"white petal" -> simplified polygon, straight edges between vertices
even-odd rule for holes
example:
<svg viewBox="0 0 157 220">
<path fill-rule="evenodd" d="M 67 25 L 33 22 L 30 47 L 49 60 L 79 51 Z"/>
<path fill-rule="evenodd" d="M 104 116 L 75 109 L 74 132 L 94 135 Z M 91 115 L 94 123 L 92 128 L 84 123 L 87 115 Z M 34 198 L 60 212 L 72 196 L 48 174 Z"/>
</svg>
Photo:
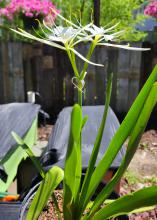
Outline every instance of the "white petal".
<svg viewBox="0 0 157 220">
<path fill-rule="evenodd" d="M 125 45 L 112 44 L 108 43 L 98 43 L 98 45 L 102 45 L 112 47 L 120 48 L 129 50 L 140 51 L 147 51 L 151 49 L 149 48 L 144 48 L 132 47 Z"/>
<path fill-rule="evenodd" d="M 69 48 L 70 50 L 74 52 L 77 56 L 83 60 L 88 63 L 96 66 L 101 66 L 102 67 L 105 65 L 95 63 L 90 61 L 83 56 L 75 50 L 73 48 Z"/>
<path fill-rule="evenodd" d="M 26 32 L 21 29 L 18 29 L 21 31 L 18 31 L 14 29 L 10 28 L 12 29 L 9 29 L 20 35 L 26 37 L 30 39 L 35 40 L 48 45 L 58 48 L 64 50 L 66 50 L 65 47 L 61 46 L 60 45 L 53 42 L 51 42 L 47 40 L 40 38 L 34 36 Z"/>
</svg>

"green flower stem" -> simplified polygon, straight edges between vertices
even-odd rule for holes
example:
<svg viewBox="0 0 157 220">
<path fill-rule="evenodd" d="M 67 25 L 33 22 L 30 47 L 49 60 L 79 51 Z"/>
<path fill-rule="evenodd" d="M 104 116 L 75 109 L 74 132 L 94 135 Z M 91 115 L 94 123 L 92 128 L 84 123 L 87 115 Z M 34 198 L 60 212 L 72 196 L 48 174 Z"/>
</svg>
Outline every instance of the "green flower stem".
<svg viewBox="0 0 157 220">
<path fill-rule="evenodd" d="M 78 78 L 79 78 L 79 75 L 78 70 L 76 64 L 76 62 L 74 58 L 74 55 L 71 54 L 74 53 L 70 51 L 68 45 L 65 45 L 68 56 L 71 63 L 72 67 L 74 71 L 75 76 Z"/>
<path fill-rule="evenodd" d="M 90 46 L 89 50 L 87 54 L 86 59 L 90 60 L 94 50 L 97 44 L 99 38 L 95 38 L 92 42 Z M 85 76 L 85 74 L 87 70 L 89 63 L 85 62 L 83 68 L 83 69 L 80 76 L 80 80 L 83 80 Z"/>
<path fill-rule="evenodd" d="M 82 108 L 82 91 L 78 89 L 78 103 Z"/>
</svg>

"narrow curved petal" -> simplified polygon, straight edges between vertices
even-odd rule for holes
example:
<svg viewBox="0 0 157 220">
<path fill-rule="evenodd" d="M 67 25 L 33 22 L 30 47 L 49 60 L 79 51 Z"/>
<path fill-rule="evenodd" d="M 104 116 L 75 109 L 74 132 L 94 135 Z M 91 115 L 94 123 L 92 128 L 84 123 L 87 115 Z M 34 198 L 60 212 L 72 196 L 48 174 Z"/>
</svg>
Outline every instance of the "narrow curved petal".
<svg viewBox="0 0 157 220">
<path fill-rule="evenodd" d="M 96 45 L 106 46 L 110 47 L 114 47 L 128 50 L 139 51 L 147 51 L 151 49 L 149 48 L 144 48 L 132 47 L 125 45 L 114 44 L 108 43 L 99 43 Z"/>
</svg>

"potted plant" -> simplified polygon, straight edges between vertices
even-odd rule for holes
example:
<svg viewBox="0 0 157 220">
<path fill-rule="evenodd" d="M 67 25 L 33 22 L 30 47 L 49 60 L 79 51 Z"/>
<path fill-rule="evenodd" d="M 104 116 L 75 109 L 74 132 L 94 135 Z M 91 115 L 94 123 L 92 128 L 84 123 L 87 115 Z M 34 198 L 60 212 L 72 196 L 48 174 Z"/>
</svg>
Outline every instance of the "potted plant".
<svg viewBox="0 0 157 220">
<path fill-rule="evenodd" d="M 97 45 L 110 46 L 133 50 L 141 50 L 143 49 L 133 48 L 126 45 L 120 45 L 115 43 L 119 36 L 123 34 L 123 31 L 118 32 L 114 32 L 115 28 L 118 24 L 106 29 L 97 27 L 92 23 L 85 26 L 77 25 L 57 14 L 67 24 L 66 28 L 61 26 L 52 28 L 46 25 L 45 20 L 41 27 L 45 37 L 40 38 L 29 33 L 21 29 L 15 30 L 11 30 L 20 35 L 58 48 L 66 51 L 71 63 L 75 75 L 71 81 L 77 89 L 78 93 L 78 103 L 74 105 L 71 115 L 71 127 L 68 146 L 65 163 L 64 170 L 54 165 L 50 170 L 46 172 L 38 160 L 34 156 L 30 148 L 17 134 L 13 133 L 15 139 L 27 153 L 30 157 L 38 170 L 43 179 L 32 201 L 26 217 L 27 220 L 37 219 L 51 195 L 57 211 L 58 219 L 62 219 L 54 192 L 55 189 L 62 180 L 63 182 L 63 214 L 64 220 L 101 220 L 113 218 L 122 214 L 126 214 L 142 207 L 146 207 L 151 206 L 157 203 L 157 187 L 155 186 L 146 188 L 120 198 L 115 201 L 107 201 L 108 197 L 128 166 L 138 146 L 142 134 L 145 128 L 151 112 L 157 101 L 157 65 L 155 68 L 127 114 L 121 125 L 115 134 L 108 147 L 103 157 L 95 169 L 95 165 L 104 129 L 110 101 L 112 86 L 112 74 L 109 75 L 106 91 L 106 97 L 103 117 L 95 142 L 83 183 L 81 186 L 82 167 L 81 158 L 81 132 L 88 118 L 82 116 L 82 97 L 85 84 L 85 77 L 87 73 L 87 69 L 89 64 L 100 66 L 103 65 L 90 61 L 93 51 Z M 107 184 L 93 202 L 91 198 L 104 175 L 106 173 L 123 144 L 129 136 L 129 141 L 126 153 L 118 170 L 114 176 Z M 79 42 L 91 41 L 91 43 L 86 58 L 77 52 L 74 48 Z M 81 72 L 78 71 L 76 60 L 76 56 L 85 61 Z M 52 12 L 58 14 L 53 9 Z"/>
</svg>

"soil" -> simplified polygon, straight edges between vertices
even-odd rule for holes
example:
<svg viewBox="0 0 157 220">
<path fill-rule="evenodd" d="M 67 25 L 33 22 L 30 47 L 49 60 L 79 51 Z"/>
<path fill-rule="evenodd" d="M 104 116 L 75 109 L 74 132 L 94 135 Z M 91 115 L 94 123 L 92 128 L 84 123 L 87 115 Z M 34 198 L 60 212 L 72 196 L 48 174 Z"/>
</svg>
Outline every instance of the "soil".
<svg viewBox="0 0 157 220">
<path fill-rule="evenodd" d="M 39 217 L 38 220 L 58 220 L 58 216 L 57 215 L 56 210 L 52 201 L 52 199 L 50 199 L 45 207 L 43 211 Z M 57 200 L 59 209 L 61 214 L 61 218 L 63 219 L 63 214 L 62 203 L 62 199 L 63 191 L 61 190 L 57 190 L 53 193 L 55 193 L 55 196 Z"/>
<path fill-rule="evenodd" d="M 120 195 L 124 195 L 137 190 L 148 186 L 157 185 L 157 159 L 156 161 L 157 155 L 157 131 L 153 130 L 146 131 L 143 135 L 138 148 L 129 166 L 127 171 L 121 181 Z M 147 212 L 135 214 L 130 214 L 129 216 L 129 220 L 157 220 L 157 207 L 152 210 Z M 53 203 L 52 205 L 52 200 L 49 200 L 48 204 L 45 208 L 43 213 L 40 215 L 39 220 L 57 220 L 57 216 L 54 210 Z M 39 128 L 39 139 L 42 140 L 47 140 L 52 129 L 52 126 L 48 125 L 48 126 L 41 128 Z M 58 190 L 56 195 L 59 200 L 59 209 L 60 207 L 62 213 L 61 204 L 61 194 Z M 55 214 L 52 218 L 52 212 Z"/>
</svg>

